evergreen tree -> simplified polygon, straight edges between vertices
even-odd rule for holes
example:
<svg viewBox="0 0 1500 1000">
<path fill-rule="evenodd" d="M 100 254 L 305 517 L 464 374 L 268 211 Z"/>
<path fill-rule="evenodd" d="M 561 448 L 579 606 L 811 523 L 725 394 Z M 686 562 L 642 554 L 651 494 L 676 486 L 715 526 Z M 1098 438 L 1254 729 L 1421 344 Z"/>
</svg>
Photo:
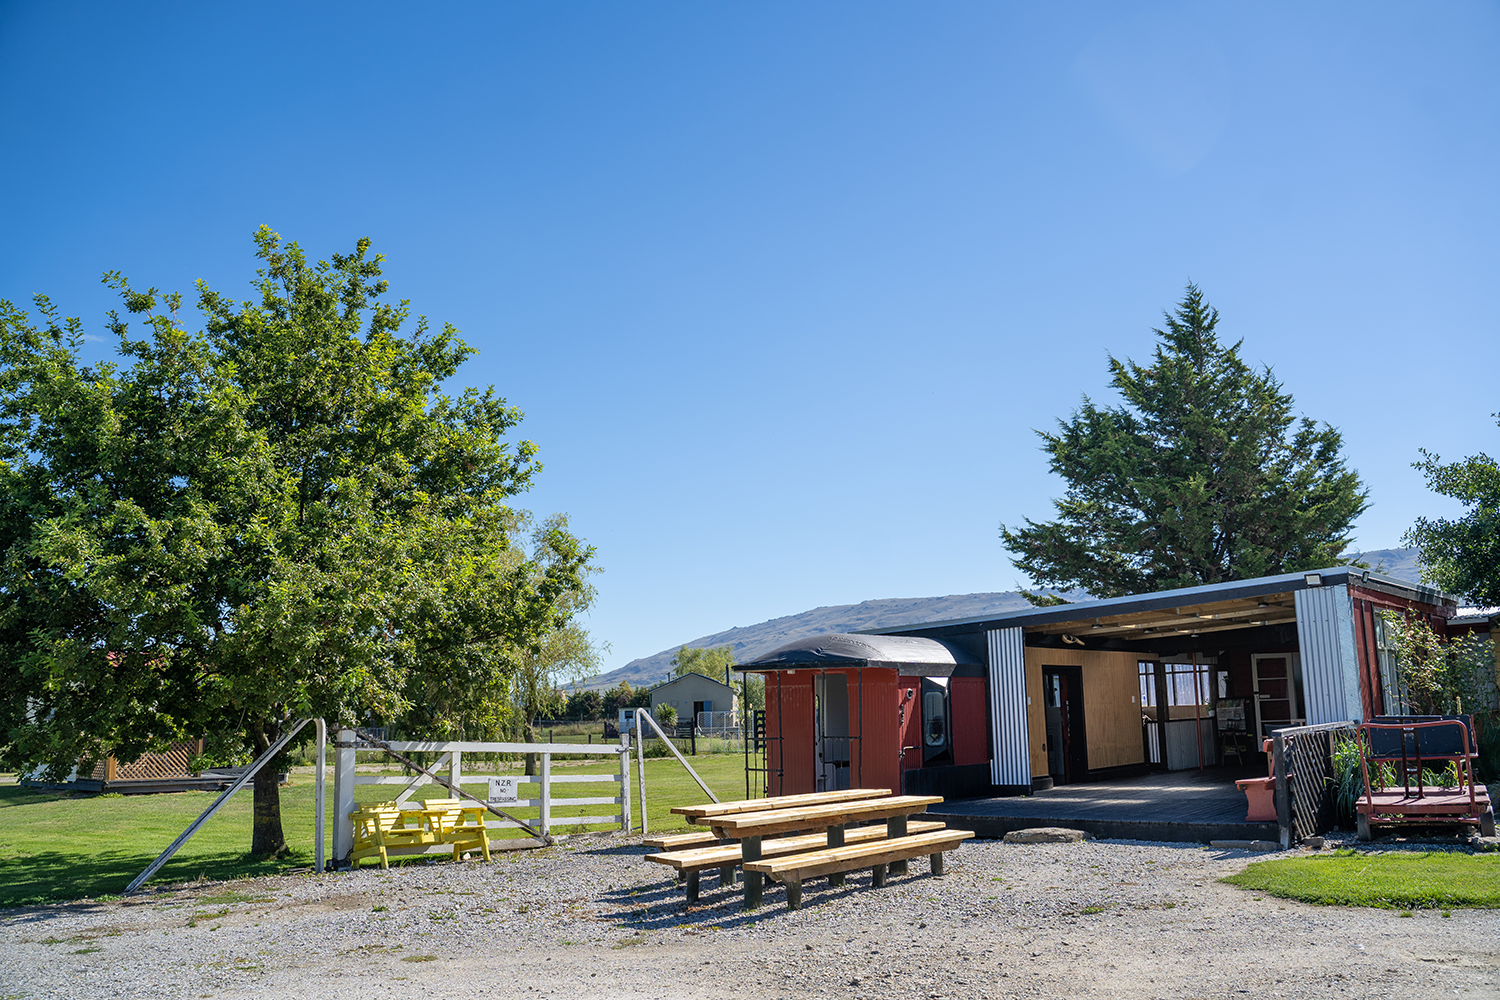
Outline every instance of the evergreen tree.
<svg viewBox="0 0 1500 1000">
<path fill-rule="evenodd" d="M 1191 282 L 1174 312 L 1168 314 L 1150 365 L 1109 357 L 1113 385 L 1123 397 L 1122 406 L 1098 407 L 1089 400 L 1053 433 L 1040 432 L 1053 471 L 1069 483 L 1065 496 L 1055 502 L 1058 520 L 1000 529 L 1016 566 L 1045 588 L 1081 588 L 1103 598 L 1345 564 L 1351 523 L 1367 506 L 1368 494 L 1340 454 L 1342 439 L 1336 428 L 1293 415 L 1293 400 L 1267 368 L 1257 371 L 1240 359 L 1240 341 L 1225 348 L 1216 337 L 1218 314 Z"/>
<path fill-rule="evenodd" d="M 1430 490 L 1459 500 L 1466 509 L 1463 517 L 1455 520 L 1420 518 L 1402 541 L 1418 548 L 1424 577 L 1438 587 L 1457 594 L 1481 607 L 1500 607 L 1500 464 L 1484 452 L 1455 463 L 1443 463 L 1439 456 L 1423 451 L 1423 460 L 1414 466 L 1424 472 Z"/>
</svg>

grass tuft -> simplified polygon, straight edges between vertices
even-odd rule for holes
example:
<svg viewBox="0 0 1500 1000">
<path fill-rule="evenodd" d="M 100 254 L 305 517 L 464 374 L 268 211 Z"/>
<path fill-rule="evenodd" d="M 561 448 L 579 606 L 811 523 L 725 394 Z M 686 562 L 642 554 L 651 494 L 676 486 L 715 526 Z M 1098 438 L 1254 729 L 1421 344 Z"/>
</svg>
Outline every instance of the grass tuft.
<svg viewBox="0 0 1500 1000">
<path fill-rule="evenodd" d="M 1402 909 L 1425 908 L 1500 908 L 1500 857 L 1478 856 L 1454 852 L 1398 853 L 1371 854 L 1345 850 L 1333 854 L 1252 862 L 1245 870 L 1221 881 L 1278 897 L 1325 905 L 1363 906 Z"/>
</svg>

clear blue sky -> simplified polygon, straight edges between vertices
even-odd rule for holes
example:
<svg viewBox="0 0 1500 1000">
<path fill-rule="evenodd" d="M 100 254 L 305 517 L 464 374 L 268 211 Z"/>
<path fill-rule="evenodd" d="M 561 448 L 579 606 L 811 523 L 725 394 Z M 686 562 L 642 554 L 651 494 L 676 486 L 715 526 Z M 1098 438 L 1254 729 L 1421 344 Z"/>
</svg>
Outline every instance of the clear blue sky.
<svg viewBox="0 0 1500 1000">
<path fill-rule="evenodd" d="M 1032 432 L 1069 413 L 1086 393 L 1107 402 L 1105 355 L 1147 356 L 1161 315 L 1190 278 L 1201 285 L 1250 360 L 1272 365 L 1305 414 L 1337 425 L 1375 503 L 1356 528 L 1360 548 L 1392 547 L 1417 514 L 1450 513 L 1409 466 L 1422 446 L 1453 458 L 1497 446 L 1497 201 L 1500 197 L 1500 8 L 1493 4 L 484 4 L 93 4 L 0 1 L 0 296 L 22 302 L 44 291 L 104 339 L 102 270 L 118 267 L 138 283 L 190 290 L 194 278 L 243 296 L 254 267 L 250 233 L 263 222 L 321 257 L 370 236 L 396 292 L 436 321 L 452 321 L 481 352 L 460 375 L 519 404 L 547 467 L 525 504 L 537 512 L 568 511 L 606 569 L 590 628 L 612 646 L 608 667 L 706 633 L 830 603 L 1009 589 L 1022 582 L 998 542 L 997 524 L 1047 516 L 1059 491 Z"/>
</svg>

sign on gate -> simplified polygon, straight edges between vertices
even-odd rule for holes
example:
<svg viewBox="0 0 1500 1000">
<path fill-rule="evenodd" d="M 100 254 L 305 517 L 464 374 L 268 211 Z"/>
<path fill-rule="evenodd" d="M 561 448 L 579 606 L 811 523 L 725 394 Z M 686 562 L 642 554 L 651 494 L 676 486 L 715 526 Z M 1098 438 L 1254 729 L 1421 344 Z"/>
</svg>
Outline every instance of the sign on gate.
<svg viewBox="0 0 1500 1000">
<path fill-rule="evenodd" d="M 487 800 L 492 803 L 499 804 L 516 804 L 519 799 L 519 779 L 515 777 L 489 777 L 488 782 L 488 791 Z"/>
</svg>

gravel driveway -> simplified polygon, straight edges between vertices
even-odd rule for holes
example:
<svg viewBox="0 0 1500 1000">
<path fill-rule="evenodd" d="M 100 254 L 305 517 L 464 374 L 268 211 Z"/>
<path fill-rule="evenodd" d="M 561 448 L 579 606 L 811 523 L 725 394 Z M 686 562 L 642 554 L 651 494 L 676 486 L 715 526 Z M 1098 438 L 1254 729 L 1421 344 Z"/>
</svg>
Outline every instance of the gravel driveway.
<svg viewBox="0 0 1500 1000">
<path fill-rule="evenodd" d="M 1500 911 L 1399 912 L 1309 906 L 1257 895 L 1217 882 L 1254 858 L 1192 845 L 1107 842 L 1023 846 L 973 840 L 951 855 L 948 875 L 934 880 L 924 860 L 882 890 L 871 890 L 868 872 L 853 873 L 843 888 L 809 882 L 801 912 L 788 912 L 779 886 L 768 888 L 765 907 L 749 915 L 705 873 L 703 901 L 689 909 L 668 870 L 643 862 L 637 837 L 583 836 L 547 850 L 497 855 L 498 860 L 183 886 L 127 900 L 0 911 L 0 997 L 425 997 L 693 998 L 938 997 L 1500 997 Z"/>
</svg>

